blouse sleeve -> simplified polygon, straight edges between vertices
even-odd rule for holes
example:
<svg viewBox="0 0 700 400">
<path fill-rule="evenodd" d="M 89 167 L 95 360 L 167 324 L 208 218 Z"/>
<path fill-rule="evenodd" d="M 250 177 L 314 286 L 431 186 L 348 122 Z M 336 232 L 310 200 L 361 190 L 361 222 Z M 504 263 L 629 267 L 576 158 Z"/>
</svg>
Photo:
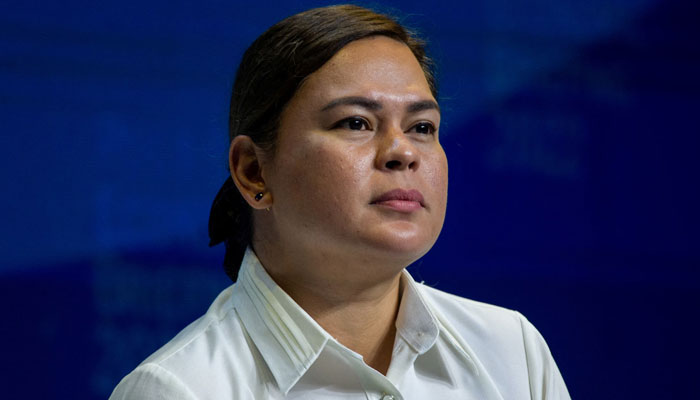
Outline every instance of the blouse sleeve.
<svg viewBox="0 0 700 400">
<path fill-rule="evenodd" d="M 519 313 L 523 334 L 524 345 L 526 356 L 529 379 L 531 399 L 536 400 L 569 400 L 571 399 L 566 386 L 559 370 L 543 337 L 531 323 L 523 316 Z"/>
<path fill-rule="evenodd" d="M 110 400 L 190 400 L 196 400 L 196 398 L 185 384 L 170 372 L 158 365 L 152 363 L 148 363 L 140 366 L 128 375 L 117 385 L 109 399 Z"/>
</svg>

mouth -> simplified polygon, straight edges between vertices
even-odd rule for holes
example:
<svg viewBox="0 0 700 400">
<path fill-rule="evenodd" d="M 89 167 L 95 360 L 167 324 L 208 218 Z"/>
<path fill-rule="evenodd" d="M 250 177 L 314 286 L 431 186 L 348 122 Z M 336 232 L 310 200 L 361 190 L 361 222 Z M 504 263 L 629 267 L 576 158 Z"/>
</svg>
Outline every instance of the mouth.
<svg viewBox="0 0 700 400">
<path fill-rule="evenodd" d="M 393 189 L 395 190 L 388 191 L 373 199 L 370 204 L 380 206 L 391 209 L 395 211 L 408 213 L 413 212 L 425 207 L 424 199 L 420 191 L 413 189 L 409 190 L 399 189 Z"/>
</svg>

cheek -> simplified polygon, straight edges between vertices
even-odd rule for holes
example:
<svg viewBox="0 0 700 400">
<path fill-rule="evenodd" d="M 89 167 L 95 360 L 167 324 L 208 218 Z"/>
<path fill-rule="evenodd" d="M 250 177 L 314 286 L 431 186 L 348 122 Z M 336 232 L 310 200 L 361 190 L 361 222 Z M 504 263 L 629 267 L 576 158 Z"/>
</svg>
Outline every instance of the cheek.
<svg viewBox="0 0 700 400">
<path fill-rule="evenodd" d="M 279 194 L 286 200 L 293 202 L 295 208 L 306 208 L 308 213 L 314 213 L 325 218 L 337 219 L 344 213 L 351 199 L 362 195 L 362 189 L 367 178 L 364 172 L 368 170 L 367 159 L 357 155 L 346 143 L 333 143 L 333 141 L 320 139 L 307 141 L 296 146 L 295 151 L 286 153 L 285 159 L 278 164 L 277 185 L 284 193 Z"/>
<path fill-rule="evenodd" d="M 435 195 L 440 196 L 446 199 L 447 194 L 448 176 L 448 165 L 446 157 L 442 150 L 434 153 L 428 160 L 426 174 L 426 178 L 431 187 L 435 189 Z"/>
<path fill-rule="evenodd" d="M 446 211 L 447 203 L 448 173 L 448 164 L 444 152 L 441 151 L 436 153 L 430 159 L 430 167 L 426 172 L 426 179 L 428 184 L 432 189 L 433 203 L 432 211 L 433 219 L 434 235 L 438 235 L 443 225 Z"/>
</svg>

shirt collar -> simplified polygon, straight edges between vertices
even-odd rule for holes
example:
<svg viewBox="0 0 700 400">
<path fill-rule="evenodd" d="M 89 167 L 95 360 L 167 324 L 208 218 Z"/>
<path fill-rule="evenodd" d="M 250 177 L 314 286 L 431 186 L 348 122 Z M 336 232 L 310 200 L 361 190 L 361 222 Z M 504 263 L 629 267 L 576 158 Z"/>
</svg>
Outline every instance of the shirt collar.
<svg viewBox="0 0 700 400">
<path fill-rule="evenodd" d="M 401 301 L 399 310 L 396 321 L 397 332 L 413 349 L 419 355 L 424 353 L 433 346 L 438 338 L 439 332 L 438 324 L 430 309 L 426 304 L 419 290 L 418 285 L 407 271 L 403 270 L 400 283 L 402 290 Z"/>
<path fill-rule="evenodd" d="M 332 337 L 321 327 L 278 286 L 265 270 L 252 249 L 248 248 L 243 258 L 237 282 L 238 290 L 233 291 L 234 306 L 251 339 L 267 364 L 281 391 L 286 394 L 313 363 L 321 352 L 327 341 Z"/>
<path fill-rule="evenodd" d="M 243 258 L 237 282 L 238 290 L 234 289 L 232 299 L 235 308 L 245 328 L 275 379 L 280 390 L 286 395 L 318 357 L 327 343 L 336 341 L 285 292 L 274 281 L 266 271 L 252 249 L 248 248 Z M 441 327 L 421 294 L 419 286 L 405 269 L 400 279 L 402 291 L 400 306 L 396 321 L 397 333 L 419 355 L 428 351 L 437 341 Z"/>
</svg>

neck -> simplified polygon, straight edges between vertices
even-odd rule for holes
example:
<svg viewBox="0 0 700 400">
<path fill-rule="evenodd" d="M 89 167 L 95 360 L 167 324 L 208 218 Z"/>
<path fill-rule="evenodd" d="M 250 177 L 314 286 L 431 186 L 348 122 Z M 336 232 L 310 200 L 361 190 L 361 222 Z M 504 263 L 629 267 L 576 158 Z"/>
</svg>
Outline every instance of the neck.
<svg viewBox="0 0 700 400">
<path fill-rule="evenodd" d="M 391 359 L 396 331 L 395 323 L 400 301 L 399 276 L 394 282 L 390 282 L 387 287 L 375 288 L 369 293 L 365 293 L 360 297 L 350 297 L 343 301 L 336 296 L 330 297 L 322 292 L 310 292 L 307 287 L 298 287 L 288 284 L 281 287 L 332 336 L 341 343 L 350 349 L 361 355 L 367 364 L 383 374 L 387 372 Z"/>
<path fill-rule="evenodd" d="M 302 258 L 298 252 L 281 254 L 268 246 L 255 244 L 256 253 L 269 274 L 284 291 L 331 335 L 348 348 L 363 356 L 366 363 L 381 373 L 386 374 L 391 360 L 396 330 L 395 322 L 399 307 L 400 293 L 400 276 L 403 266 L 399 265 L 385 265 L 356 257 L 328 257 L 317 251 L 311 252 L 312 256 Z"/>
</svg>

